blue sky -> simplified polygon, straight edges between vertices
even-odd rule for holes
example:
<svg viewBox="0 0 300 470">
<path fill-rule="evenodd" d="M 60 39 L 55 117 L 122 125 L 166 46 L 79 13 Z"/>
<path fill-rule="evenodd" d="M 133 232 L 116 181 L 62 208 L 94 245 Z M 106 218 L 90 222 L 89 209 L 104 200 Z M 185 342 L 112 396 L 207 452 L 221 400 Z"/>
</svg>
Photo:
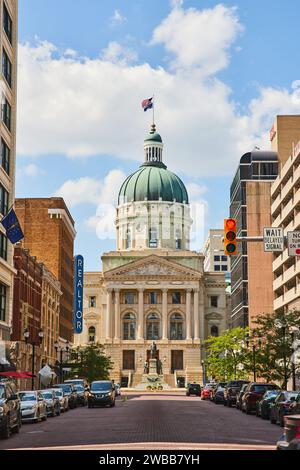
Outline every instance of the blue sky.
<svg viewBox="0 0 300 470">
<path fill-rule="evenodd" d="M 151 114 L 141 112 L 140 101 L 155 92 L 157 124 L 165 144 L 164 160 L 170 169 L 177 172 L 187 185 L 193 202 L 205 209 L 205 215 L 192 248 L 200 250 L 208 228 L 220 226 L 228 212 L 230 183 L 241 155 L 255 146 L 268 147 L 268 132 L 276 113 L 300 113 L 298 50 L 298 21 L 300 6 L 299 0 L 247 0 L 218 2 L 210 0 L 154 0 L 150 2 L 139 0 L 122 1 L 104 0 L 19 0 L 19 87 L 17 180 L 16 197 L 47 197 L 57 194 L 64 196 L 76 221 L 77 236 L 76 252 L 85 256 L 87 270 L 100 270 L 100 254 L 115 248 L 115 241 L 103 229 L 104 225 L 112 227 L 111 205 L 115 203 L 119 186 L 126 175 L 138 168 L 143 159 L 143 139 L 151 120 Z"/>
</svg>

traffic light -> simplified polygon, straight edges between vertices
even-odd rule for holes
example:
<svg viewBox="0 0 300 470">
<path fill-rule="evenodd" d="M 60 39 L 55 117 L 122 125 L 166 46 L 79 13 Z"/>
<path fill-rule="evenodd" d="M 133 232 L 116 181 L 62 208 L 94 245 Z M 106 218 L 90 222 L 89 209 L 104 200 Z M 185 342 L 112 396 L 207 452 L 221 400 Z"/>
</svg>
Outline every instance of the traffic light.
<svg viewBox="0 0 300 470">
<path fill-rule="evenodd" d="M 237 220 L 232 218 L 229 218 L 224 220 L 224 254 L 226 255 L 233 256 L 237 255 L 237 238 L 236 234 L 237 228 Z"/>
</svg>

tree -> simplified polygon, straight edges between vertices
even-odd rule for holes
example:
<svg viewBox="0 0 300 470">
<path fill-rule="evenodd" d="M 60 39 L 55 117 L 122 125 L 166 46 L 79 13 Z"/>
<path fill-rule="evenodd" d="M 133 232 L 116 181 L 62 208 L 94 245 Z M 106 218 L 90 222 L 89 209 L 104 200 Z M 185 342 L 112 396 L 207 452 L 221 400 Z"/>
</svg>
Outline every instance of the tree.
<svg viewBox="0 0 300 470">
<path fill-rule="evenodd" d="M 206 369 L 208 374 L 219 380 L 241 379 L 246 377 L 249 369 L 249 354 L 244 345 L 245 339 L 249 332 L 248 328 L 244 329 L 239 327 L 231 330 L 227 330 L 217 337 L 211 337 L 205 341 L 207 354 L 206 363 Z"/>
<path fill-rule="evenodd" d="M 256 357 L 257 370 L 259 376 L 268 380 L 281 382 L 282 387 L 287 387 L 287 383 L 293 372 L 293 366 L 296 375 L 300 371 L 299 364 L 295 363 L 293 360 L 296 355 L 296 350 L 295 341 L 296 337 L 295 332 L 299 334 L 300 328 L 300 311 L 293 310 L 284 314 L 280 313 L 265 314 L 257 317 L 255 327 L 252 333 L 252 337 L 258 341 L 260 339 L 262 343 L 261 347 L 257 350 Z"/>
<path fill-rule="evenodd" d="M 85 378 L 90 382 L 97 380 L 104 380 L 109 379 L 109 371 L 113 368 L 113 364 L 110 357 L 106 356 L 104 352 L 104 346 L 98 343 L 90 344 L 86 346 L 80 346 L 72 350 L 70 354 L 70 361 L 73 365 L 70 374 L 71 377 L 77 376 Z"/>
</svg>

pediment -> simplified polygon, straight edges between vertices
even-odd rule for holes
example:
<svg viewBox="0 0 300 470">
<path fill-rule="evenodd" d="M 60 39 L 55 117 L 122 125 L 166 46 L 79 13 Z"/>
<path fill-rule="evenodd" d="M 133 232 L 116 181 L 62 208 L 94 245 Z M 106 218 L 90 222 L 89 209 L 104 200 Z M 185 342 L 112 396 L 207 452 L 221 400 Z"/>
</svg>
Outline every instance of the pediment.
<svg viewBox="0 0 300 470">
<path fill-rule="evenodd" d="M 158 256 L 154 255 L 151 255 L 146 257 L 129 263 L 120 267 L 105 272 L 104 277 L 107 280 L 115 279 L 124 280 L 131 280 L 139 278 L 146 279 L 168 279 L 173 280 L 186 279 L 197 280 L 201 278 L 201 273 L 189 268 L 187 268 L 173 261 L 169 261 Z"/>
<path fill-rule="evenodd" d="M 206 314 L 205 317 L 206 320 L 210 321 L 214 320 L 215 322 L 216 320 L 221 321 L 223 319 L 223 315 L 220 315 L 222 314 L 215 312 L 211 312 L 213 313 Z"/>
</svg>

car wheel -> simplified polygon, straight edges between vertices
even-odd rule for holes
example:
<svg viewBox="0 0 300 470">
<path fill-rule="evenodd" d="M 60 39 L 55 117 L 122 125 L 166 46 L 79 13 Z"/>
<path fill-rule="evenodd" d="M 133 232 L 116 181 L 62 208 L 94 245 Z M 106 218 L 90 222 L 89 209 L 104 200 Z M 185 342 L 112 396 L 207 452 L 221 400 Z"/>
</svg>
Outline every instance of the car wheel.
<svg viewBox="0 0 300 470">
<path fill-rule="evenodd" d="M 47 414 L 46 414 L 42 417 L 42 421 L 46 421 L 47 419 Z"/>
<path fill-rule="evenodd" d="M 20 432 L 21 424 L 21 418 L 19 415 L 18 420 L 18 421 L 16 425 L 13 429 L 12 432 L 16 434 L 18 434 Z"/>
<path fill-rule="evenodd" d="M 271 416 L 270 419 L 271 424 L 276 424 L 277 422 L 276 418 L 275 420 L 272 414 Z"/>
<path fill-rule="evenodd" d="M 38 423 L 40 420 L 40 413 L 38 412 L 35 419 L 34 420 L 35 423 Z"/>
<path fill-rule="evenodd" d="M 61 412 L 60 407 L 58 407 L 57 410 L 56 416 L 60 416 Z"/>
<path fill-rule="evenodd" d="M 53 417 L 57 416 L 56 415 L 55 408 L 53 407 L 51 415 Z"/>
<path fill-rule="evenodd" d="M 0 435 L 1 439 L 8 439 L 10 436 L 10 429 L 9 420 L 9 416 L 7 416 L 5 422 L 5 423 Z"/>
<path fill-rule="evenodd" d="M 113 407 L 115 407 L 115 401 L 113 401 L 110 406 Z"/>
<path fill-rule="evenodd" d="M 256 416 L 259 417 L 260 415 L 259 416 L 259 411 L 257 407 L 256 408 Z"/>
<path fill-rule="evenodd" d="M 251 411 L 248 405 L 246 403 L 246 407 L 245 411 L 247 415 L 250 415 L 251 413 Z"/>
</svg>

